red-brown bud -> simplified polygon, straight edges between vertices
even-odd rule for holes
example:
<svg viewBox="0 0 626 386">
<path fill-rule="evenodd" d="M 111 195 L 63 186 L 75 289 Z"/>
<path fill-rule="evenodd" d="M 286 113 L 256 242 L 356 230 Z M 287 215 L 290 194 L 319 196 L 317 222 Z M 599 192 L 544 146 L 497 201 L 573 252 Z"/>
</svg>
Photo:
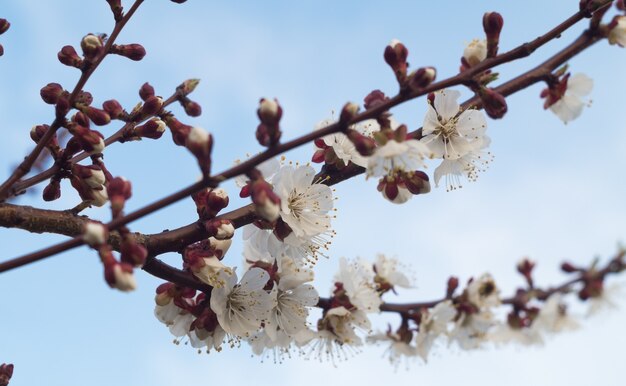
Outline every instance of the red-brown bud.
<svg viewBox="0 0 626 386">
<path fill-rule="evenodd" d="M 402 84 L 406 78 L 408 65 L 407 61 L 408 53 L 408 49 L 399 41 L 394 39 L 385 49 L 384 54 L 384 58 L 387 64 L 391 67 L 395 74 L 397 79 Z"/>
<path fill-rule="evenodd" d="M 64 94 L 62 94 L 58 99 L 55 108 L 55 113 L 57 117 L 65 117 L 68 112 L 69 112 L 71 107 L 69 103 L 69 96 Z"/>
<path fill-rule="evenodd" d="M 347 102 L 343 107 L 340 114 L 339 120 L 339 124 L 346 126 L 356 117 L 360 108 L 358 104 L 350 102 Z"/>
<path fill-rule="evenodd" d="M 136 267 L 140 267 L 144 264 L 148 254 L 146 247 L 141 244 L 137 243 L 133 236 L 130 235 L 126 235 L 123 240 L 120 246 L 120 260 L 124 263 L 126 263 Z"/>
<path fill-rule="evenodd" d="M 124 45 L 113 45 L 110 52 L 118 55 L 123 56 L 134 61 L 140 61 L 146 54 L 145 48 L 140 44 L 128 44 Z"/>
<path fill-rule="evenodd" d="M 42 125 L 37 125 L 32 127 L 30 132 L 30 136 L 32 140 L 37 144 L 49 129 L 49 125 L 45 124 Z M 58 146 L 58 142 L 56 142 L 56 133 L 53 137 Z"/>
<path fill-rule="evenodd" d="M 227 219 L 212 219 L 204 222 L 204 226 L 210 237 L 213 237 L 218 240 L 225 240 L 230 239 L 233 237 L 235 229 L 231 221 Z"/>
<path fill-rule="evenodd" d="M 10 24 L 6 19 L 0 18 L 0 34 L 2 34 L 6 32 L 10 27 Z"/>
<path fill-rule="evenodd" d="M 183 104 L 184 109 L 187 115 L 188 115 L 192 117 L 196 117 L 200 116 L 202 112 L 202 108 L 201 107 L 197 102 L 190 100 L 186 98 L 186 100 Z"/>
<path fill-rule="evenodd" d="M 40 96 L 44 102 L 51 105 L 56 104 L 59 98 L 64 91 L 63 87 L 57 83 L 50 83 L 43 87 L 40 91 Z"/>
<path fill-rule="evenodd" d="M 99 109 L 89 106 L 79 106 L 80 111 L 84 113 L 94 124 L 98 126 L 102 126 L 110 123 L 111 118 L 107 112 L 101 109 Z"/>
<path fill-rule="evenodd" d="M 282 116 L 283 111 L 276 98 L 273 100 L 262 98 L 259 103 L 259 107 L 257 111 L 257 114 L 261 122 L 267 125 L 273 126 L 277 126 Z"/>
<path fill-rule="evenodd" d="M 500 34 L 503 26 L 503 18 L 500 13 L 494 12 L 486 12 L 483 17 L 483 27 L 486 35 L 487 45 L 487 57 L 495 57 L 497 54 Z"/>
<path fill-rule="evenodd" d="M 82 65 L 83 60 L 77 53 L 75 49 L 72 46 L 66 45 L 59 51 L 58 55 L 58 59 L 62 64 L 73 67 L 80 68 Z"/>
<path fill-rule="evenodd" d="M 191 195 L 193 200 L 194 200 L 199 218 L 202 220 L 213 218 L 223 209 L 229 204 L 229 198 L 225 190 L 218 188 L 213 189 L 204 189 Z"/>
<path fill-rule="evenodd" d="M 186 96 L 195 90 L 200 81 L 199 79 L 188 79 L 178 86 L 176 90 L 182 96 Z"/>
<path fill-rule="evenodd" d="M 141 86 L 141 87 L 139 91 L 139 95 L 142 100 L 145 101 L 149 98 L 155 96 L 155 91 L 153 87 L 147 82 Z"/>
<path fill-rule="evenodd" d="M 192 128 L 192 126 L 184 124 L 172 116 L 168 116 L 165 121 L 167 126 L 169 127 L 172 134 L 173 141 L 176 145 L 180 146 L 184 146 L 187 137 Z"/>
<path fill-rule="evenodd" d="M 114 218 L 118 216 L 122 211 L 124 207 L 125 203 L 132 195 L 132 187 L 130 182 L 122 177 L 115 177 L 109 181 L 106 187 L 108 196 L 111 203 L 111 207 Z"/>
<path fill-rule="evenodd" d="M 83 54 L 86 60 L 93 61 L 103 52 L 103 42 L 101 37 L 93 34 L 87 34 L 81 41 L 81 47 Z"/>
<path fill-rule="evenodd" d="M 134 132 L 136 136 L 144 138 L 159 139 L 163 134 L 165 130 L 166 124 L 161 119 L 157 118 L 152 118 L 143 125 L 135 127 Z"/>
<path fill-rule="evenodd" d="M 273 190 L 270 184 L 265 181 L 259 172 L 256 179 L 249 175 L 253 181 L 249 185 L 250 189 L 249 190 L 251 198 L 255 206 L 256 212 L 264 219 L 271 222 L 275 221 L 279 217 L 280 209 L 280 199 Z"/>
<path fill-rule="evenodd" d="M 140 115 L 145 117 L 146 116 L 151 116 L 155 115 L 161 110 L 163 103 L 162 98 L 155 96 L 151 96 L 146 99 L 140 111 Z"/>
<path fill-rule="evenodd" d="M 14 366 L 13 364 L 9 364 L 3 363 L 0 367 L 0 386 L 8 386 L 13 374 Z"/>
<path fill-rule="evenodd" d="M 106 0 L 109 5 L 114 16 L 114 19 L 117 21 L 121 20 L 123 16 L 123 8 L 121 2 L 121 0 Z"/>
<path fill-rule="evenodd" d="M 75 125 L 72 129 L 74 136 L 84 151 L 88 152 L 91 155 L 98 154 L 102 152 L 105 146 L 104 139 L 103 141 L 104 136 L 100 132 L 89 129 L 79 125 Z"/>
<path fill-rule="evenodd" d="M 185 142 L 185 146 L 195 156 L 204 175 L 210 175 L 211 159 L 211 153 L 213 144 L 212 135 L 203 129 L 198 127 L 192 127 L 188 134 Z"/>
<path fill-rule="evenodd" d="M 4 52 L 4 48 L 0 43 L 0 56 L 3 56 Z"/>
<path fill-rule="evenodd" d="M 582 270 L 581 268 L 577 267 L 572 264 L 568 262 L 565 262 L 561 264 L 561 270 L 567 273 L 571 273 L 578 272 Z"/>
<path fill-rule="evenodd" d="M 405 186 L 407 190 L 414 195 L 429 193 L 431 189 L 429 178 L 427 174 L 421 171 L 412 171 L 404 173 L 403 177 L 403 181 Z"/>
<path fill-rule="evenodd" d="M 478 94 L 481 99 L 484 108 L 488 116 L 494 119 L 500 119 L 507 113 L 508 107 L 504 96 L 493 89 L 484 87 L 478 90 Z"/>
<path fill-rule="evenodd" d="M 61 190 L 60 181 L 56 179 L 52 178 L 49 183 L 44 189 L 42 195 L 43 200 L 47 202 L 53 201 L 59 199 L 61 196 Z"/>
<path fill-rule="evenodd" d="M 459 285 L 459 279 L 456 277 L 452 276 L 448 279 L 447 283 L 446 292 L 446 298 L 451 298 L 458 287 Z"/>
<path fill-rule="evenodd" d="M 436 78 L 436 69 L 433 67 L 424 67 L 420 68 L 411 74 L 409 81 L 410 87 L 415 90 L 424 88 L 431 84 Z"/>
<path fill-rule="evenodd" d="M 88 128 L 90 127 L 90 123 L 89 119 L 87 115 L 79 111 L 72 118 L 72 122 L 73 122 L 81 126 Z"/>
<path fill-rule="evenodd" d="M 377 106 L 384 103 L 389 100 L 382 91 L 378 90 L 374 90 L 368 94 L 364 99 L 364 107 L 368 110 Z"/>
<path fill-rule="evenodd" d="M 376 143 L 374 139 L 364 135 L 353 129 L 348 129 L 346 132 L 348 139 L 352 142 L 359 154 L 366 157 L 372 155 L 374 152 L 376 147 Z"/>
<path fill-rule="evenodd" d="M 127 115 L 120 103 L 117 100 L 113 99 L 112 100 L 108 100 L 103 103 L 103 110 L 109 115 L 111 119 L 124 119 Z"/>
</svg>

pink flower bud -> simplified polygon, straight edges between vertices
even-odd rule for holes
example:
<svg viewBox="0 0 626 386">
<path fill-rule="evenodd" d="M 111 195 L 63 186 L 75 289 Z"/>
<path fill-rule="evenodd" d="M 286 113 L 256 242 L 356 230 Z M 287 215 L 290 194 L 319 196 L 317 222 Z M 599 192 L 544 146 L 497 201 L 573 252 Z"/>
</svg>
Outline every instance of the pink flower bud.
<svg viewBox="0 0 626 386">
<path fill-rule="evenodd" d="M 185 146 L 195 156 L 202 171 L 206 175 L 210 175 L 211 159 L 211 153 L 213 142 L 211 134 L 199 127 L 192 127 L 188 134 L 185 142 Z"/>
<path fill-rule="evenodd" d="M 161 137 L 165 130 L 166 124 L 161 119 L 157 118 L 152 118 L 143 125 L 135 127 L 134 131 L 137 136 L 144 138 L 157 139 Z"/>
<path fill-rule="evenodd" d="M 112 100 L 108 100 L 103 103 L 103 110 L 108 114 L 111 119 L 124 119 L 127 115 L 120 103 L 117 100 L 113 99 Z"/>
<path fill-rule="evenodd" d="M 582 270 L 581 268 L 577 267 L 572 264 L 568 262 L 565 262 L 561 264 L 561 270 L 567 273 L 569 273 L 578 272 Z"/>
<path fill-rule="evenodd" d="M 40 91 L 40 95 L 44 102 L 51 105 L 56 104 L 59 98 L 64 91 L 61 85 L 57 83 L 50 83 L 43 87 Z"/>
<path fill-rule="evenodd" d="M 505 98 L 499 93 L 493 89 L 484 87 L 478 90 L 478 94 L 481 99 L 484 108 L 488 116 L 494 119 L 499 119 L 503 117 L 507 112 L 508 108 Z"/>
<path fill-rule="evenodd" d="M 52 178 L 49 183 L 43 190 L 42 197 L 44 201 L 48 202 L 56 200 L 61 197 L 61 189 L 59 180 Z"/>
<path fill-rule="evenodd" d="M 58 55 L 58 59 L 62 64 L 73 67 L 80 68 L 83 61 L 72 46 L 66 45 L 59 51 Z"/>
<path fill-rule="evenodd" d="M 368 94 L 364 99 L 364 107 L 368 110 L 386 102 L 389 100 L 382 91 L 378 90 L 374 90 Z"/>
<path fill-rule="evenodd" d="M 88 60 L 92 61 L 103 52 L 103 42 L 100 37 L 93 34 L 87 34 L 81 41 L 81 48 L 83 52 L 84 57 Z"/>
<path fill-rule="evenodd" d="M 79 125 L 76 125 L 72 130 L 75 137 L 80 145 L 81 145 L 82 149 L 91 155 L 102 153 L 105 147 L 105 144 L 103 139 L 104 137 L 100 132 L 92 130 Z"/>
<path fill-rule="evenodd" d="M 426 87 L 430 85 L 436 78 L 436 69 L 433 67 L 423 67 L 412 73 L 409 80 L 410 86 L 414 89 L 421 89 Z"/>
<path fill-rule="evenodd" d="M 141 87 L 139 91 L 140 98 L 144 101 L 153 96 L 155 96 L 155 91 L 153 87 L 147 82 L 146 81 Z"/>
<path fill-rule="evenodd" d="M 81 106 L 80 109 L 94 124 L 98 126 L 102 126 L 110 123 L 111 118 L 106 111 L 89 106 Z"/>
<path fill-rule="evenodd" d="M 76 123 L 77 125 L 82 126 L 86 128 L 90 128 L 90 121 L 87 115 L 79 111 L 72 118 L 72 122 Z"/>
<path fill-rule="evenodd" d="M 146 99 L 140 111 L 140 115 L 145 117 L 150 116 L 156 115 L 161 109 L 163 104 L 162 98 L 155 96 L 151 96 Z"/>
<path fill-rule="evenodd" d="M 2 34 L 6 32 L 10 27 L 10 24 L 6 19 L 0 18 L 0 34 Z"/>
<path fill-rule="evenodd" d="M 129 44 L 125 45 L 113 45 L 110 52 L 118 55 L 123 56 L 134 61 L 140 61 L 146 54 L 145 48 L 139 44 Z"/>
<path fill-rule="evenodd" d="M 106 264 L 104 274 L 105 280 L 110 287 L 125 292 L 131 291 L 136 289 L 136 281 L 133 272 L 133 266 L 127 263 L 120 263 L 116 262 L 112 264 Z"/>
<path fill-rule="evenodd" d="M 406 77 L 408 64 L 407 61 L 408 53 L 408 49 L 399 41 L 394 39 L 390 43 L 385 49 L 384 54 L 384 58 L 387 64 L 391 67 L 395 74 L 399 82 L 403 82 Z"/>
</svg>

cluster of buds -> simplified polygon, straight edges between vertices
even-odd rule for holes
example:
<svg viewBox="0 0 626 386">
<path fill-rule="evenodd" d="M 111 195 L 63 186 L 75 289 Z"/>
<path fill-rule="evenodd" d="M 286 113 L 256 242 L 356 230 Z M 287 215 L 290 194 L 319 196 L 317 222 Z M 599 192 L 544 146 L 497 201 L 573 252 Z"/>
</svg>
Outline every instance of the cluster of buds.
<svg viewBox="0 0 626 386">
<path fill-rule="evenodd" d="M 141 61 L 146 54 L 145 48 L 140 44 L 131 44 L 119 45 L 115 44 L 111 46 L 110 53 L 122 56 L 134 61 Z"/>
<path fill-rule="evenodd" d="M 196 206 L 197 213 L 200 220 L 205 220 L 212 219 L 223 209 L 229 204 L 229 198 L 227 193 L 224 189 L 218 188 L 213 189 L 207 188 L 192 194 L 192 198 Z"/>
<path fill-rule="evenodd" d="M 495 57 L 498 52 L 499 40 L 501 31 L 503 27 L 503 19 L 502 15 L 496 12 L 486 12 L 483 17 L 483 28 L 486 34 L 487 54 L 487 58 Z"/>
<path fill-rule="evenodd" d="M 0 18 L 0 35 L 4 33 L 10 28 L 10 24 L 6 19 Z M 4 53 L 4 49 L 2 45 L 0 45 L 0 55 L 1 57 Z"/>
<path fill-rule="evenodd" d="M 225 283 L 223 275 L 218 274 L 223 271 L 232 275 L 232 270 L 221 262 L 232 243 L 231 239 L 221 240 L 212 237 L 193 244 L 186 247 L 183 252 L 183 267 L 190 272 L 202 282 L 214 287 L 223 287 Z"/>
<path fill-rule="evenodd" d="M 279 141 L 282 133 L 280 132 L 279 122 L 282 116 L 282 108 L 276 99 L 273 100 L 262 98 L 259 103 L 259 107 L 257 111 L 257 114 L 261 122 L 257 127 L 256 136 L 257 140 L 262 146 L 271 147 L 276 145 Z"/>
<path fill-rule="evenodd" d="M 529 299 L 525 290 L 518 290 L 513 302 L 513 309 L 507 316 L 507 323 L 512 329 L 517 330 L 531 327 L 536 318 L 539 316 L 540 310 L 538 307 L 528 305 Z"/>
<path fill-rule="evenodd" d="M 253 169 L 247 174 L 250 180 L 246 186 L 241 190 L 240 194 L 241 198 L 250 196 L 255 206 L 256 213 L 263 219 L 270 222 L 274 222 L 279 218 L 280 210 L 280 198 L 273 190 L 271 185 L 265 180 L 261 172 L 257 169 Z"/>
<path fill-rule="evenodd" d="M 428 175 L 421 171 L 411 171 L 407 172 L 403 171 L 395 171 L 380 178 L 377 188 L 387 200 L 397 204 L 403 203 L 409 200 L 414 195 L 424 194 L 430 192 L 431 189 Z"/>
<path fill-rule="evenodd" d="M 70 178 L 71 183 L 74 188 L 79 194 L 81 198 L 85 203 L 99 207 L 104 205 L 108 200 L 107 190 L 105 186 L 106 182 L 106 176 L 101 167 L 97 165 L 83 166 L 78 164 L 74 164 L 71 169 L 72 175 Z"/>
<path fill-rule="evenodd" d="M 13 374 L 14 366 L 13 364 L 8 364 L 4 363 L 0 365 L 0 386 L 8 386 Z"/>
</svg>

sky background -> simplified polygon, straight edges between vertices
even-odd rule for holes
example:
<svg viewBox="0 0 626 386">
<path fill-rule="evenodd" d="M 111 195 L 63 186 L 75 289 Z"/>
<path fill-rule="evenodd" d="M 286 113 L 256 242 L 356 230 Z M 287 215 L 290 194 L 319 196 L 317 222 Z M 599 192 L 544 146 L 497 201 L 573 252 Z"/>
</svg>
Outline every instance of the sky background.
<svg viewBox="0 0 626 386">
<path fill-rule="evenodd" d="M 413 68 L 433 64 L 441 79 L 456 74 L 465 43 L 482 36 L 482 13 L 497 10 L 506 19 L 500 46 L 504 51 L 541 34 L 574 13 L 578 1 L 471 2 L 355 1 L 188 2 L 180 6 L 165 0 L 146 0 L 117 41 L 121 43 L 142 43 L 149 54 L 139 64 L 119 57 L 108 57 L 86 86 L 98 104 L 114 97 L 129 109 L 139 101 L 137 89 L 148 80 L 160 95 L 167 96 L 186 78 L 203 80 L 192 97 L 204 107 L 201 118 L 186 118 L 178 105 L 172 109 L 184 122 L 204 127 L 214 134 L 214 171 L 225 170 L 236 159 L 261 150 L 254 137 L 259 97 L 277 97 L 283 108 L 283 139 L 303 135 L 347 101 L 359 101 L 374 88 L 392 95 L 398 87 L 381 54 L 391 38 L 400 39 L 408 47 Z M 580 118 L 566 125 L 541 105 L 539 84 L 508 98 L 509 112 L 502 121 L 489 121 L 490 150 L 497 158 L 479 180 L 449 194 L 440 187 L 399 207 L 384 200 L 376 190 L 376 182 L 360 176 L 337 186 L 337 234 L 327 259 L 316 266 L 316 288 L 327 297 L 339 257 L 374 259 L 378 252 L 398 257 L 413 270 L 417 288 L 388 301 L 425 300 L 440 297 L 451 273 L 465 280 L 488 270 L 508 296 L 521 281 L 514 264 L 525 255 L 539 262 L 536 271 L 538 284 L 558 283 L 566 278 L 557 269 L 563 259 L 585 265 L 595 257 L 609 258 L 626 236 L 626 178 L 626 121 L 623 113 L 626 52 L 603 41 L 569 62 L 574 73 L 583 72 L 594 78 L 593 103 Z M 542 385 L 620 385 L 622 374 L 626 316 L 625 306 L 584 321 L 582 330 L 558 335 L 541 348 L 489 348 L 471 353 L 440 346 L 426 365 L 416 361 L 395 371 L 383 356 L 384 348 L 366 347 L 364 352 L 338 365 L 294 358 L 282 364 L 262 363 L 245 347 L 201 356 L 189 347 L 172 345 L 169 331 L 154 318 L 154 289 L 161 281 L 137 270 L 138 291 L 127 294 L 108 289 L 102 277 L 102 267 L 95 252 L 84 247 L 0 275 L 0 361 L 16 364 L 13 385 L 183 385 L 271 383 L 275 385 L 366 384 L 417 382 L 421 384 Z M 0 127 L 4 138 L 0 143 L 0 179 L 5 180 L 11 169 L 33 146 L 28 133 L 33 124 L 51 123 L 54 109 L 39 99 L 39 88 L 52 81 L 71 89 L 79 76 L 78 71 L 59 64 L 55 55 L 64 44 L 76 45 L 86 33 L 110 33 L 113 24 L 106 1 L 4 1 L 0 6 L 0 15 L 13 24 L 0 40 L 6 51 L 0 62 Z M 135 209 L 190 184 L 200 176 L 194 159 L 166 135 L 160 140 L 117 144 L 107 149 L 105 162 L 113 174 L 131 179 L 134 194 L 126 209 Z M 132 230 L 151 233 L 188 224 L 196 219 L 192 200 L 186 200 L 130 225 Z M 31 235 L 21 230 L 0 230 L 0 259 L 5 260 L 66 239 L 56 235 Z M 583 22 L 529 58 L 499 68 L 503 81 L 537 64 L 575 38 L 584 28 Z M 393 110 L 397 119 L 413 130 L 421 126 L 427 103 L 421 98 Z M 45 207 L 64 210 L 78 204 L 77 196 L 65 185 L 61 199 Z M 286 154 L 289 160 L 307 162 L 313 150 L 308 146 Z M 241 265 L 240 235 L 225 260 L 230 265 Z M 85 210 L 87 215 L 108 221 L 108 208 Z M 373 317 L 375 325 L 383 330 L 395 316 Z M 19 198 L 19 204 L 40 205 L 38 194 Z M 239 203 L 236 189 L 228 183 L 232 209 Z M 118 122 L 101 129 L 107 135 L 118 129 Z M 172 254 L 162 258 L 178 266 L 180 258 Z"/>
</svg>

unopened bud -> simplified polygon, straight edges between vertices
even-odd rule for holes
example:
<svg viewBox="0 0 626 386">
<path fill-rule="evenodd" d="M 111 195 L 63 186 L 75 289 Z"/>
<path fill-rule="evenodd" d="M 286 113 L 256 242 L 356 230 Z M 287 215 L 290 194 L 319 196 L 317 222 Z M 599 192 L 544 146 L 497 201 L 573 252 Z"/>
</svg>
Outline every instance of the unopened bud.
<svg viewBox="0 0 626 386">
<path fill-rule="evenodd" d="M 250 195 L 255 207 L 257 213 L 262 218 L 270 222 L 274 221 L 279 217 L 280 209 L 280 199 L 273 190 L 270 184 L 265 181 L 261 175 L 260 177 L 254 180 L 250 184 Z"/>
<path fill-rule="evenodd" d="M 91 105 L 93 101 L 93 97 L 91 93 L 83 90 L 82 90 L 77 93 L 75 104 L 78 105 Z"/>
<path fill-rule="evenodd" d="M 123 8 L 121 4 L 121 0 L 105 0 L 108 2 L 112 12 L 116 21 L 118 21 L 122 18 L 123 14 Z"/>
<path fill-rule="evenodd" d="M 384 58 L 387 64 L 391 67 L 394 72 L 398 81 L 402 83 L 406 78 L 408 64 L 407 61 L 408 53 L 408 49 L 399 41 L 394 39 L 390 43 L 385 49 L 384 54 Z"/>
<path fill-rule="evenodd" d="M 184 146 L 187 138 L 192 128 L 192 126 L 184 124 L 172 116 L 168 116 L 165 121 L 167 126 L 170 128 L 173 140 L 174 143 L 179 146 Z"/>
<path fill-rule="evenodd" d="M 483 17 L 483 26 L 487 39 L 487 57 L 495 57 L 497 54 L 500 34 L 503 26 L 503 18 L 500 13 L 494 12 L 486 12 Z"/>
<path fill-rule="evenodd" d="M 180 4 L 184 3 L 188 0 L 169 0 L 175 3 Z"/>
<path fill-rule="evenodd" d="M 213 219 L 205 222 L 204 225 L 205 229 L 208 233 L 211 236 L 218 240 L 223 240 L 230 239 L 233 237 L 235 229 L 231 221 L 226 219 Z"/>
<path fill-rule="evenodd" d="M 132 264 L 115 262 L 111 264 L 105 264 L 105 271 L 104 273 L 106 282 L 111 288 L 115 288 L 121 291 L 126 292 L 131 291 L 136 289 L 136 281 L 133 272 Z"/>
<path fill-rule="evenodd" d="M 56 83 L 50 83 L 43 87 L 40 91 L 40 96 L 44 102 L 51 105 L 56 104 L 59 98 L 64 90 L 60 84 Z"/>
<path fill-rule="evenodd" d="M 123 209 L 126 201 L 132 196 L 132 187 L 131 182 L 122 177 L 115 177 L 109 181 L 106 187 L 108 197 L 111 203 L 111 208 L 113 213 L 113 217 L 117 217 Z"/>
<path fill-rule="evenodd" d="M 35 143 L 39 143 L 41 139 L 49 129 L 49 125 L 45 124 L 41 125 L 37 125 L 32 127 L 30 133 L 31 138 Z M 58 146 L 58 142 L 56 134 L 54 134 L 51 139 L 48 143 L 48 146 Z"/>
<path fill-rule="evenodd" d="M 165 130 L 166 124 L 159 118 L 152 118 L 143 125 L 135 127 L 134 131 L 136 135 L 140 137 L 145 138 L 157 139 L 161 137 Z"/>
<path fill-rule="evenodd" d="M 587 17 L 592 17 L 593 13 L 602 7 L 607 6 L 611 3 L 611 1 L 601 0 L 581 0 L 579 3 L 579 8 L 582 13 Z"/>
<path fill-rule="evenodd" d="M 232 238 L 230 239 L 219 240 L 214 237 L 210 237 L 208 240 L 210 246 L 214 251 L 215 255 L 218 259 L 222 260 L 229 249 L 232 244 Z"/>
<path fill-rule="evenodd" d="M 141 86 L 141 87 L 139 91 L 140 98 L 144 101 L 153 96 L 155 96 L 155 91 L 153 87 L 147 82 Z"/>
<path fill-rule="evenodd" d="M 161 110 L 163 103 L 162 98 L 155 96 L 151 96 L 146 99 L 140 111 L 141 116 L 151 116 L 155 115 Z"/>
<path fill-rule="evenodd" d="M 568 262 L 565 262 L 561 264 L 561 270 L 567 273 L 579 272 L 581 269 Z"/>
<path fill-rule="evenodd" d="M 192 195 L 192 199 L 194 200 L 199 218 L 203 220 L 213 218 L 223 209 L 228 205 L 229 199 L 226 191 L 220 188 L 210 189 L 207 188 L 193 194 Z"/>
<path fill-rule="evenodd" d="M 448 279 L 447 283 L 446 294 L 446 298 L 451 298 L 458 287 L 459 285 L 459 279 L 456 277 L 452 276 Z"/>
<path fill-rule="evenodd" d="M 72 164 L 72 174 L 82 180 L 85 184 L 91 188 L 99 188 L 103 186 L 106 181 L 105 174 L 99 166 L 95 165 L 84 166 L 77 164 Z"/>
<path fill-rule="evenodd" d="M 484 108 L 488 116 L 494 119 L 500 119 L 507 113 L 508 107 L 504 96 L 493 89 L 483 87 L 479 89 L 478 94 L 481 99 Z"/>
<path fill-rule="evenodd" d="M 83 237 L 83 241 L 88 245 L 94 248 L 97 248 L 103 244 L 105 244 L 108 239 L 108 232 L 107 228 L 103 225 L 99 223 L 93 222 L 88 222 L 84 228 Z"/>
<path fill-rule="evenodd" d="M 92 61 L 99 55 L 102 53 L 103 48 L 103 44 L 102 39 L 98 36 L 91 34 L 87 34 L 81 41 L 81 48 L 83 52 L 84 57 L 89 60 Z"/>
<path fill-rule="evenodd" d="M 626 16 L 615 16 L 611 22 L 608 27 L 609 29 L 608 40 L 611 45 L 617 44 L 621 47 L 626 47 Z"/>
<path fill-rule="evenodd" d="M 201 105 L 196 102 L 188 99 L 183 103 L 183 105 L 184 109 L 187 115 L 188 115 L 192 117 L 197 117 L 201 115 L 202 111 Z"/>
<path fill-rule="evenodd" d="M 364 99 L 364 107 L 368 110 L 386 102 L 390 99 L 380 90 L 374 90 L 368 94 Z"/>
<path fill-rule="evenodd" d="M 185 145 L 192 153 L 195 156 L 202 171 L 206 175 L 210 175 L 211 159 L 211 153 L 213 142 L 211 134 L 199 127 L 193 127 L 190 131 L 186 139 Z"/>
<path fill-rule="evenodd" d="M 55 107 L 55 111 L 56 117 L 65 117 L 68 112 L 69 112 L 71 107 L 69 103 L 69 96 L 64 94 L 62 94 L 58 99 L 56 104 Z"/>
<path fill-rule="evenodd" d="M 468 44 L 464 50 L 463 58 L 469 67 L 473 67 L 481 62 L 486 59 L 487 55 L 487 45 L 485 40 L 474 39 Z"/>
<path fill-rule="evenodd" d="M 146 54 L 145 48 L 140 44 L 128 44 L 124 45 L 112 45 L 110 53 L 119 55 L 123 56 L 134 61 L 140 61 Z"/>
<path fill-rule="evenodd" d="M 9 382 L 12 377 L 14 369 L 14 365 L 10 364 L 2 363 L 0 366 L 0 386 L 8 386 Z"/>
<path fill-rule="evenodd" d="M 112 100 L 108 100 L 103 103 L 103 110 L 108 114 L 111 119 L 121 119 L 126 117 L 126 113 L 120 103 L 117 100 L 113 99 Z"/>
<path fill-rule="evenodd" d="M 72 46 L 66 45 L 60 50 L 57 56 L 59 61 L 63 64 L 69 66 L 79 68 L 82 66 L 82 58 L 78 55 L 76 51 Z"/>
<path fill-rule="evenodd" d="M 357 115 L 360 108 L 358 104 L 350 102 L 347 102 L 341 110 L 339 122 L 341 125 L 345 125 L 347 126 L 356 116 Z"/>
<path fill-rule="evenodd" d="M 108 113 L 104 110 L 92 107 L 93 106 L 79 106 L 80 110 L 97 126 L 102 126 L 110 123 L 111 118 Z"/>
<path fill-rule="evenodd" d="M 436 78 L 436 69 L 433 67 L 424 67 L 419 69 L 412 73 L 409 80 L 409 85 L 414 89 L 421 89 L 426 87 L 430 85 Z"/>
<path fill-rule="evenodd" d="M 282 109 L 277 100 L 276 99 L 272 100 L 264 98 L 263 97 L 260 101 L 258 110 L 257 111 L 258 116 L 262 123 L 269 125 L 276 126 L 279 122 L 282 116 Z"/>
<path fill-rule="evenodd" d="M 92 155 L 102 153 L 105 147 L 104 137 L 100 132 L 76 125 L 73 130 L 73 134 L 81 146 L 83 150 Z"/>
<path fill-rule="evenodd" d="M 10 27 L 10 24 L 6 19 L 0 18 L 0 34 L 2 34 L 6 32 Z"/>
<path fill-rule="evenodd" d="M 59 199 L 61 196 L 61 188 L 59 180 L 52 178 L 49 183 L 43 190 L 42 195 L 43 200 L 47 202 L 53 201 Z"/>
<path fill-rule="evenodd" d="M 130 236 L 125 237 L 120 246 L 120 258 L 123 263 L 127 263 L 138 268 L 144 264 L 148 254 L 146 247 L 141 244 L 137 243 L 133 237 L 129 235 Z"/>
<path fill-rule="evenodd" d="M 374 139 L 364 135 L 353 129 L 348 129 L 346 132 L 348 139 L 352 142 L 359 154 L 366 157 L 371 156 L 374 152 L 376 148 L 376 143 Z"/>
<path fill-rule="evenodd" d="M 195 90 L 200 81 L 199 79 L 187 79 L 189 80 L 185 80 L 182 84 L 177 87 L 177 91 L 183 96 L 186 96 Z"/>
<path fill-rule="evenodd" d="M 430 192 L 431 188 L 428 175 L 421 171 L 412 171 L 404 173 L 403 177 L 403 181 L 405 186 L 407 190 L 414 195 L 425 194 Z"/>
</svg>

